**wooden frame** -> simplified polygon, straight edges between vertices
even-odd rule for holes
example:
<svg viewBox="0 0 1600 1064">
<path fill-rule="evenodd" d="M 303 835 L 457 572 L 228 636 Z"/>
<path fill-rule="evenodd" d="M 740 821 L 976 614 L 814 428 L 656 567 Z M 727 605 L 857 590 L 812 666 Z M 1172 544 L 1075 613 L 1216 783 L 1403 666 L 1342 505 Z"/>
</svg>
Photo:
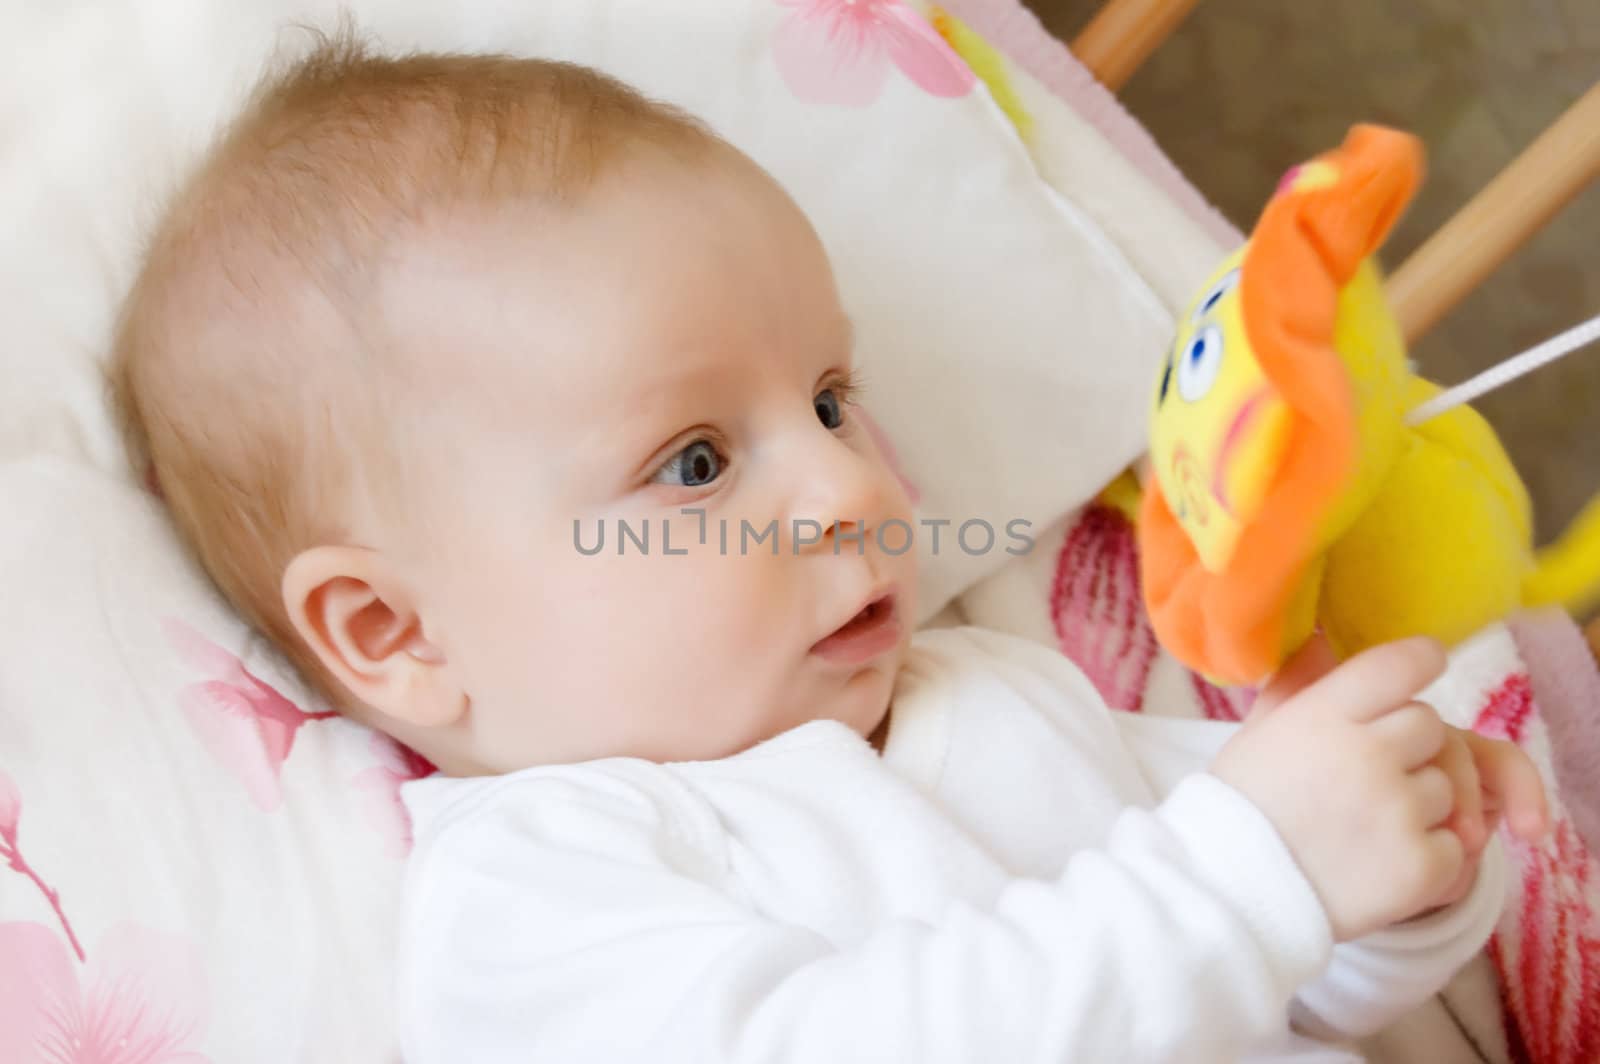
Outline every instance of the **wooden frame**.
<svg viewBox="0 0 1600 1064">
<path fill-rule="evenodd" d="M 1600 174 L 1600 85 L 1599 81 L 1393 273 L 1389 286 L 1392 302 L 1408 342 L 1422 336 Z M 1075 55 L 1112 91 L 1120 89 L 1146 59 L 1183 21 L 1199 0 L 1108 0 L 1070 46 Z"/>
<path fill-rule="evenodd" d="M 1423 244 L 1392 276 L 1387 289 L 1408 342 L 1424 334 L 1600 174 L 1600 82 L 1596 83 L 1488 184 Z"/>
<path fill-rule="evenodd" d="M 1114 92 L 1120 90 L 1136 70 L 1182 22 L 1199 0 L 1109 0 L 1071 43 L 1070 50 L 1102 83 Z"/>
</svg>

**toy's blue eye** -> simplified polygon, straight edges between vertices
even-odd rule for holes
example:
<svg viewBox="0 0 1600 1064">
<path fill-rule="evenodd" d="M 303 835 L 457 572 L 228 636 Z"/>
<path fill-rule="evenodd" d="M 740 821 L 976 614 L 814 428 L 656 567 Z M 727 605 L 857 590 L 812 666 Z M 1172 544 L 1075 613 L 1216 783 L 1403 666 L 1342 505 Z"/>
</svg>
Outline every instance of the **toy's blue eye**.
<svg viewBox="0 0 1600 1064">
<path fill-rule="evenodd" d="M 1186 402 L 1196 402 L 1203 398 L 1212 388 L 1220 371 L 1224 347 L 1222 333 L 1217 327 L 1211 326 L 1196 334 L 1182 353 L 1177 368 L 1178 390 Z"/>
<path fill-rule="evenodd" d="M 1238 268 L 1230 271 L 1217 281 L 1196 306 L 1191 316 L 1191 322 L 1196 324 L 1217 305 L 1224 296 L 1236 286 L 1239 276 Z"/>
</svg>

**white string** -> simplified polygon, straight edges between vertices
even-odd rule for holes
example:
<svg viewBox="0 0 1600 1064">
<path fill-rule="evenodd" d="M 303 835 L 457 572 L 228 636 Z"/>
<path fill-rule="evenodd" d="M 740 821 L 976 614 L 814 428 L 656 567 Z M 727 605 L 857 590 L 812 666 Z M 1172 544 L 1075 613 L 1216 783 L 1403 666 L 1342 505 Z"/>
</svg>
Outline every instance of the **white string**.
<svg viewBox="0 0 1600 1064">
<path fill-rule="evenodd" d="M 1405 418 L 1406 425 L 1417 425 L 1474 399 L 1600 339 L 1600 315 L 1590 319 L 1439 394 L 1412 409 Z"/>
</svg>

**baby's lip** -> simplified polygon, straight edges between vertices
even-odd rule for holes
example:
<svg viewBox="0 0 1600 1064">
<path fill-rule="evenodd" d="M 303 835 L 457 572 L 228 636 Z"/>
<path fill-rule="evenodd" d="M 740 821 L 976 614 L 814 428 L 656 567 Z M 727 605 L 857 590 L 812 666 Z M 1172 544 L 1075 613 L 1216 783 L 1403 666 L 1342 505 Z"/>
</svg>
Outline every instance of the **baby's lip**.
<svg viewBox="0 0 1600 1064">
<path fill-rule="evenodd" d="M 862 665 L 894 648 L 900 641 L 900 621 L 897 608 L 897 593 L 891 588 L 874 592 L 858 609 L 828 635 L 812 646 L 811 653 L 831 662 L 848 665 Z"/>
<path fill-rule="evenodd" d="M 858 600 L 849 614 L 841 617 L 838 624 L 829 632 L 829 638 L 854 621 L 871 606 L 881 603 L 892 603 L 897 597 L 897 588 L 892 584 L 885 583 L 874 586 L 865 596 Z"/>
</svg>

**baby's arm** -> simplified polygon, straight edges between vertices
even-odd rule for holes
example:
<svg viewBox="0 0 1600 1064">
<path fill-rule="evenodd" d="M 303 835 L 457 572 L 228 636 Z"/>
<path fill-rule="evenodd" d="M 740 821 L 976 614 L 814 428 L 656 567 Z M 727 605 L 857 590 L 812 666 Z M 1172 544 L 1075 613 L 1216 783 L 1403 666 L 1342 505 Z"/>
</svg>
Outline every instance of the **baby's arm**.
<svg viewBox="0 0 1600 1064">
<path fill-rule="evenodd" d="M 952 898 L 934 922 L 892 920 L 845 944 L 765 915 L 730 869 L 750 857 L 703 801 L 657 767 L 631 763 L 567 778 L 555 773 L 514 781 L 469 816 L 421 831 L 410 879 L 399 1006 L 407 1061 L 716 1062 L 1051 1061 L 1232 1061 L 1248 1044 L 1281 1029 L 1291 991 L 1326 964 L 1330 936 L 1317 901 L 1269 824 L 1232 790 L 1205 776 L 1186 782 L 1157 810 L 1131 809 L 1116 822 L 1104 847 L 1075 855 L 1057 881 L 1015 880 L 981 908 Z"/>
<path fill-rule="evenodd" d="M 1299 989 L 1290 1011 L 1295 1028 L 1328 1041 L 1363 1037 L 1385 1027 L 1442 989 L 1484 946 L 1501 912 L 1506 886 L 1504 853 L 1496 840 L 1484 850 L 1471 892 L 1457 903 L 1428 916 L 1400 924 L 1336 946 L 1326 972 Z M 1239 725 L 1126 714 L 1117 716 L 1119 728 L 1153 788 L 1162 796 L 1184 779 L 1207 768 Z"/>
<path fill-rule="evenodd" d="M 1436 992 L 1483 947 L 1499 916 L 1505 893 L 1504 854 L 1490 833 L 1501 812 L 1508 815 L 1514 833 L 1533 838 L 1542 830 L 1543 804 L 1538 777 L 1524 755 L 1512 746 L 1440 726 L 1432 720 L 1439 738 L 1415 749 L 1407 761 L 1450 781 L 1456 791 L 1453 807 L 1444 807 L 1468 857 L 1460 878 L 1437 900 L 1438 910 L 1337 946 L 1327 974 L 1299 992 L 1293 1013 L 1297 1027 L 1322 1037 L 1362 1036 L 1378 1030 Z M 1296 658 L 1260 699 L 1251 723 L 1260 729 L 1267 714 L 1280 715 L 1270 723 L 1281 732 L 1295 730 L 1298 714 L 1310 714 L 1302 723 L 1314 727 L 1330 707 L 1325 692 L 1333 690 L 1356 706 L 1371 701 L 1372 685 L 1384 683 L 1380 671 L 1363 667 L 1379 659 L 1372 655 L 1339 668 L 1324 646 L 1313 645 Z M 1214 764 L 1237 729 L 1207 722 L 1134 719 L 1119 723 L 1158 795 L 1184 774 Z M 1328 773 L 1314 746 L 1288 761 L 1300 778 L 1290 789 L 1347 789 L 1364 766 L 1358 760 L 1344 772 Z M 1376 757 L 1395 748 L 1393 728 L 1388 740 L 1371 748 Z M 1421 724 L 1432 712 L 1416 707 L 1400 709 Z M 1378 651 L 1403 668 L 1401 646 Z M 1379 863 L 1366 873 L 1385 878 L 1392 870 Z M 1347 813 L 1364 815 L 1358 805 Z"/>
</svg>

